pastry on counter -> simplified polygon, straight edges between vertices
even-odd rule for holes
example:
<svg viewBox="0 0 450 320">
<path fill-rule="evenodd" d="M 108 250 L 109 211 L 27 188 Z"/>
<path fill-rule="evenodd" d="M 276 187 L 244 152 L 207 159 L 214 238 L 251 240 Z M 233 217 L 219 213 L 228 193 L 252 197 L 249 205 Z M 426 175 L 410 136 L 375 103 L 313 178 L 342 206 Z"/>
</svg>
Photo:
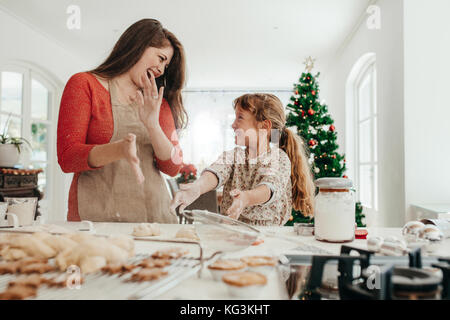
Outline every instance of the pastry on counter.
<svg viewBox="0 0 450 320">
<path fill-rule="evenodd" d="M 33 237 L 37 238 L 41 240 L 47 245 L 57 252 L 60 252 L 68 248 L 74 248 L 77 244 L 77 242 L 67 237 L 62 236 L 58 235 L 54 235 L 44 232 L 38 232 L 33 234 Z"/>
<path fill-rule="evenodd" d="M 169 273 L 160 268 L 151 268 L 149 269 L 142 269 L 132 275 L 129 281 L 141 282 L 145 281 L 149 281 L 156 280 L 167 275 Z"/>
<path fill-rule="evenodd" d="M 56 256 L 57 252 L 52 248 L 45 243 L 40 239 L 31 235 L 25 234 L 10 239 L 8 244 L 2 249 L 1 253 L 2 257 L 6 260 L 15 260 L 24 258 L 24 253 L 29 257 L 33 257 L 43 259 L 49 259 Z"/>
<path fill-rule="evenodd" d="M 267 276 L 271 275 L 270 274 L 274 269 L 278 262 L 278 260 L 276 257 L 266 256 L 250 256 L 246 257 L 242 257 L 241 260 L 247 264 L 249 268 L 247 269 L 250 271 L 261 273 Z"/>
<path fill-rule="evenodd" d="M 46 283 L 47 281 L 46 279 L 37 274 L 32 274 L 34 275 L 20 276 L 13 280 L 9 282 L 8 287 L 19 286 L 27 286 L 36 289 L 38 289 L 41 285 Z"/>
<path fill-rule="evenodd" d="M 107 240 L 111 243 L 123 249 L 129 253 L 129 257 L 131 258 L 135 254 L 134 250 L 134 246 L 135 246 L 133 238 L 131 236 L 127 235 L 119 234 L 121 235 L 116 235 L 110 236 Z"/>
<path fill-rule="evenodd" d="M 222 276 L 222 280 L 227 286 L 231 295 L 237 297 L 247 299 L 256 297 L 260 294 L 261 290 L 267 283 L 267 277 L 259 272 L 238 272 L 228 273 Z"/>
<path fill-rule="evenodd" d="M 102 256 L 94 255 L 96 256 L 86 256 L 81 258 L 79 264 L 78 264 L 82 272 L 82 273 L 87 274 L 95 272 L 99 270 L 104 267 L 107 263 L 107 260 Z"/>
<path fill-rule="evenodd" d="M 48 272 L 56 271 L 55 267 L 43 262 L 37 262 L 32 264 L 24 265 L 20 266 L 19 270 L 18 271 L 19 273 L 28 274 L 36 273 L 41 274 Z"/>
<path fill-rule="evenodd" d="M 19 285 L 15 285 L 8 288 L 4 291 L 0 293 L 0 300 L 21 300 L 25 299 L 29 297 L 35 297 L 37 294 L 37 289 L 33 288 L 29 286 Z"/>
<path fill-rule="evenodd" d="M 21 265 L 20 262 L 16 261 L 2 261 L 4 262 L 0 262 L 0 275 L 5 274 L 13 274 L 17 272 Z"/>
<path fill-rule="evenodd" d="M 108 263 L 115 262 L 125 262 L 129 256 L 129 252 L 117 246 L 105 239 L 96 237 L 94 242 L 83 242 L 72 249 L 68 249 L 60 253 L 56 258 L 56 263 L 62 271 L 66 270 L 70 265 L 78 265 L 83 273 L 88 273 L 98 271 Z M 92 257 L 102 257 L 95 259 Z"/>
<path fill-rule="evenodd" d="M 134 228 L 132 235 L 138 237 L 153 236 L 157 236 L 161 235 L 161 232 L 160 227 L 158 223 L 142 223 L 140 224 Z"/>
<path fill-rule="evenodd" d="M 246 257 L 242 257 L 241 260 L 242 261 L 248 264 L 250 267 L 263 266 L 269 265 L 270 266 L 275 266 L 278 262 L 277 258 L 269 256 L 248 256 Z"/>
<path fill-rule="evenodd" d="M 124 263 L 113 263 L 105 266 L 101 269 L 104 273 L 113 274 L 123 274 L 129 272 L 130 272 L 137 267 L 136 265 Z"/>
<path fill-rule="evenodd" d="M 189 253 L 189 250 L 185 249 L 186 248 L 174 247 L 170 247 L 172 248 L 163 249 L 159 250 L 152 254 L 152 257 L 156 259 L 177 259 Z"/>
<path fill-rule="evenodd" d="M 180 228 L 180 230 L 176 233 L 175 238 L 180 238 L 184 239 L 193 240 L 197 241 L 200 240 L 193 226 L 184 226 Z"/>
<path fill-rule="evenodd" d="M 146 258 L 148 259 L 144 259 L 137 265 L 144 268 L 162 268 L 171 264 L 171 261 L 168 259 L 164 259 Z"/>
<path fill-rule="evenodd" d="M 247 267 L 246 263 L 239 260 L 227 259 L 219 259 L 213 263 L 208 266 L 208 268 L 210 271 L 212 275 L 214 280 L 219 281 L 221 281 L 223 275 L 230 272 L 243 271 L 245 271 Z"/>
</svg>

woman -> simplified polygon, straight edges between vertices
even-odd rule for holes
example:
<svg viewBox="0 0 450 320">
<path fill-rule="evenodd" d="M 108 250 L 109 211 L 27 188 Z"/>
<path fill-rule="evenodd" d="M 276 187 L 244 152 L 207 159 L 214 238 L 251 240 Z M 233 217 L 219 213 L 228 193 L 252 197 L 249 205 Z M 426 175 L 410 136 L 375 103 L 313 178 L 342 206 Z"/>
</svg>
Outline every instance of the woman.
<svg viewBox="0 0 450 320">
<path fill-rule="evenodd" d="M 160 171 L 174 177 L 182 166 L 182 154 L 179 147 L 176 129 L 185 127 L 187 117 L 182 101 L 181 92 L 185 79 L 185 59 L 183 47 L 175 36 L 154 19 L 143 19 L 130 26 L 122 35 L 105 61 L 94 70 L 73 75 L 67 83 L 62 97 L 58 122 L 57 143 L 58 161 L 63 171 L 75 173 L 69 192 L 68 221 L 88 220 L 97 221 L 176 223 L 177 218 L 169 213 L 170 197 Z"/>
</svg>

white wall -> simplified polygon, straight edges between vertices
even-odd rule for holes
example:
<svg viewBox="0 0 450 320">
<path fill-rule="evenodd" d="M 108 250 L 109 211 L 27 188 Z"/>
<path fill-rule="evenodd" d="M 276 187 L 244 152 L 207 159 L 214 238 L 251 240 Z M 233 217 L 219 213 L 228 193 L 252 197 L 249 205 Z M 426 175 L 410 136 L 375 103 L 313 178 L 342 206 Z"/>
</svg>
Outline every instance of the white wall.
<svg viewBox="0 0 450 320">
<path fill-rule="evenodd" d="M 330 68 L 322 73 L 321 98 L 325 98 L 335 122 L 341 152 L 346 152 L 345 129 L 346 125 L 345 114 L 345 88 L 347 79 L 354 65 L 360 57 L 369 52 L 376 53 L 377 79 L 378 143 L 379 174 L 378 181 L 379 206 L 377 224 L 383 226 L 402 226 L 404 222 L 405 204 L 404 197 L 405 187 L 404 176 L 403 103 L 403 0 L 381 0 L 374 3 L 381 8 L 381 28 L 377 30 L 368 30 L 365 18 L 357 30 L 337 55 Z M 353 175 L 348 171 L 350 179 Z"/>
<path fill-rule="evenodd" d="M 54 41 L 15 17 L 1 10 L 0 7 L 0 66 L 11 64 L 21 64 L 27 66 L 35 67 L 44 72 L 47 77 L 57 86 L 58 103 L 65 84 L 71 75 L 84 70 L 88 68 L 88 65 L 72 54 L 60 46 Z M 63 174 L 56 162 L 56 156 L 54 153 L 54 161 L 56 169 L 54 185 L 53 191 L 49 198 L 52 202 L 48 207 L 48 211 L 53 214 L 47 218 L 55 220 L 64 220 L 67 213 L 67 192 L 68 188 L 64 186 L 70 177 Z M 57 119 L 59 103 L 53 113 L 53 118 Z M 56 137 L 56 120 L 53 133 Z"/>
<path fill-rule="evenodd" d="M 414 0 L 407 0 L 404 5 L 405 17 L 404 21 L 405 31 L 405 157 L 405 203 L 408 210 L 410 205 L 419 203 L 450 204 L 450 110 L 449 96 L 450 80 L 450 25 L 449 21 L 450 9 L 450 0 L 432 0 L 428 1 Z"/>
</svg>

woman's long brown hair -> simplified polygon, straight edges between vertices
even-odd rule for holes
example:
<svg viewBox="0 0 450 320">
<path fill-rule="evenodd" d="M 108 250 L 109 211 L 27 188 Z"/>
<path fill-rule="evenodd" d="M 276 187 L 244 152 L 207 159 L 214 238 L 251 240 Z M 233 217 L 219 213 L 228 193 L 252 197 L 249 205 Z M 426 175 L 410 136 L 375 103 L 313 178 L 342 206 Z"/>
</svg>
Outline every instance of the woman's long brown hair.
<svg viewBox="0 0 450 320">
<path fill-rule="evenodd" d="M 291 164 L 292 202 L 293 208 L 298 211 L 301 211 L 303 215 L 312 217 L 314 213 L 314 202 L 315 188 L 311 168 L 308 162 L 308 155 L 302 139 L 296 134 L 284 127 L 286 122 L 284 109 L 280 100 L 275 95 L 258 93 L 256 94 L 246 94 L 234 100 L 234 107 L 240 106 L 243 109 L 251 112 L 255 117 L 258 122 L 269 120 L 272 124 L 272 129 L 279 130 L 280 134 L 279 146 L 289 157 Z M 269 139 L 271 135 L 269 132 Z"/>
<path fill-rule="evenodd" d="M 173 114 L 176 128 L 182 128 L 186 127 L 187 121 L 187 114 L 184 108 L 181 93 L 185 83 L 185 68 L 186 70 L 184 48 L 175 35 L 163 27 L 159 21 L 154 19 L 142 19 L 129 27 L 120 37 L 107 59 L 99 66 L 89 72 L 102 78 L 111 79 L 120 75 L 131 69 L 139 60 L 148 47 L 153 47 L 162 48 L 171 45 L 174 51 L 172 59 L 164 75 L 157 79 L 157 83 L 164 86 L 164 97 L 168 102 Z"/>
</svg>

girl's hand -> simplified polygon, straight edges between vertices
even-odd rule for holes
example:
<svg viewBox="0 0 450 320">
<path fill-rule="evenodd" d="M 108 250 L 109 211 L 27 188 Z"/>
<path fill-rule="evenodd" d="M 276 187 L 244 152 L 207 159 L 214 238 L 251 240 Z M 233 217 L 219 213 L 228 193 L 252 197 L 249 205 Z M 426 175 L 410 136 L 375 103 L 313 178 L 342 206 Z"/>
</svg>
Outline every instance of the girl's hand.
<svg viewBox="0 0 450 320">
<path fill-rule="evenodd" d="M 194 183 L 190 183 L 186 184 L 181 184 L 179 186 L 181 190 L 176 193 L 171 203 L 170 208 L 171 213 L 176 214 L 176 207 L 180 206 L 179 212 L 182 212 L 185 208 L 196 200 L 201 194 L 198 184 Z"/>
<path fill-rule="evenodd" d="M 136 141 L 136 135 L 129 133 L 126 138 L 123 139 L 121 144 L 122 154 L 126 161 L 130 164 L 139 184 L 143 183 L 145 179 L 140 166 L 140 161 L 137 156 Z"/>
<path fill-rule="evenodd" d="M 229 209 L 227 210 L 227 214 L 229 217 L 237 220 L 247 205 L 247 200 L 245 192 L 238 189 L 235 189 L 230 192 L 230 194 L 233 198 L 233 202 Z"/>
<path fill-rule="evenodd" d="M 159 119 L 160 109 L 163 97 L 164 87 L 161 87 L 158 91 L 155 78 L 152 72 L 148 71 L 149 76 L 150 74 L 150 80 L 147 75 L 147 72 L 141 76 L 141 83 L 144 85 L 142 90 L 137 90 L 136 95 L 132 100 L 133 102 L 137 104 L 139 111 L 139 116 L 142 123 L 148 128 L 155 128 L 159 126 Z"/>
</svg>

